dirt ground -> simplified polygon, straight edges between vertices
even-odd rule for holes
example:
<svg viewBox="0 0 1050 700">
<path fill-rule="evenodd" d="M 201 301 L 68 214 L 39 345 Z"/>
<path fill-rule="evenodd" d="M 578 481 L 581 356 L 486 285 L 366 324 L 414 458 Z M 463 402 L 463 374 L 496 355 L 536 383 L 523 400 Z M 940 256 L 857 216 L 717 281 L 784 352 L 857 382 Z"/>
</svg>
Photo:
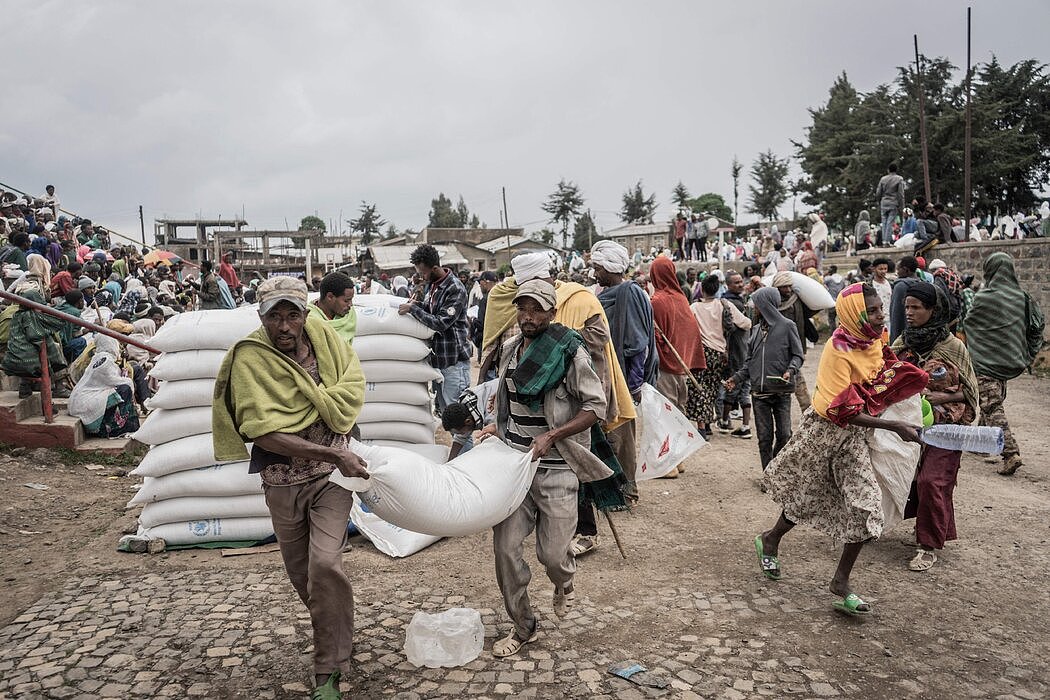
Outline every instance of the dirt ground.
<svg viewBox="0 0 1050 700">
<path fill-rule="evenodd" d="M 681 479 L 643 482 L 641 504 L 632 512 L 615 516 L 629 555 L 622 561 L 603 523 L 601 548 L 580 562 L 576 588 L 599 605 L 643 599 L 659 613 L 603 631 L 600 646 L 641 649 L 680 639 L 692 629 L 716 629 L 729 636 L 775 638 L 835 678 L 849 680 L 868 697 L 942 697 L 971 694 L 1010 675 L 1050 682 L 1041 662 L 1050 656 L 1050 632 L 1045 628 L 1045 573 L 1050 567 L 1050 443 L 1046 431 L 1049 381 L 1026 375 L 1011 382 L 1006 408 L 1026 463 L 1014 478 L 1001 477 L 978 456 L 965 455 L 955 499 L 960 540 L 948 544 L 934 570 L 920 575 L 905 569 L 913 550 L 903 544 L 911 528 L 902 524 L 863 551 L 854 574 L 854 588 L 876 606 L 875 618 L 864 622 L 842 618 L 831 611 L 832 596 L 826 589 L 837 555 L 834 543 L 815 531 L 800 526 L 781 546 L 786 578 L 772 585 L 758 574 L 751 540 L 777 517 L 777 507 L 758 489 L 757 443 L 718 435 L 691 459 Z M 38 600 L 74 577 L 103 576 L 107 578 L 198 570 L 269 572 L 282 570 L 276 553 L 227 558 L 212 550 L 175 551 L 152 556 L 117 553 L 115 547 L 122 531 L 134 524 L 134 512 L 125 512 L 135 478 L 109 475 L 115 468 L 96 469 L 47 461 L 48 452 L 37 451 L 19 456 L 0 455 L 0 562 L 4 594 L 0 600 L 0 628 Z M 467 606 L 501 608 L 491 560 L 491 534 L 443 541 L 405 560 L 388 559 L 366 543 L 358 543 L 344 560 L 358 591 L 411 589 L 423 583 L 432 590 L 465 596 Z M 774 618 L 717 616 L 698 621 L 661 596 L 673 598 L 688 590 L 738 591 L 751 597 L 781 595 L 792 604 Z M 550 596 L 543 571 L 534 565 L 533 589 Z M 805 369 L 812 382 L 818 356 L 812 351 Z M 302 671 L 290 665 L 286 672 L 299 679 Z M 47 485 L 46 491 L 27 487 L 27 482 Z"/>
</svg>

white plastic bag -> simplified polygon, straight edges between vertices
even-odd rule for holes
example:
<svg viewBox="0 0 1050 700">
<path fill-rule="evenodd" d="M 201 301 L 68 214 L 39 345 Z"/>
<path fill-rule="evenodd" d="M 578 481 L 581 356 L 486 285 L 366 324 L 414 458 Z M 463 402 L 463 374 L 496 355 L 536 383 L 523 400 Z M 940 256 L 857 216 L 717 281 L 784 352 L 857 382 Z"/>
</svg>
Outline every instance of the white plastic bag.
<svg viewBox="0 0 1050 700">
<path fill-rule="evenodd" d="M 134 439 L 147 445 L 157 445 L 177 439 L 206 433 L 210 434 L 212 430 L 212 411 L 210 404 L 206 406 L 195 406 L 186 408 L 170 409 L 160 408 L 151 412 L 138 431 L 133 434 Z"/>
<path fill-rule="evenodd" d="M 639 425 L 637 443 L 639 452 L 635 480 L 640 481 L 658 478 L 666 474 L 692 454 L 706 444 L 693 423 L 654 388 L 648 384 L 642 384 L 641 399 L 637 412 Z"/>
<path fill-rule="evenodd" d="M 214 378 L 203 378 L 173 381 L 162 381 L 156 393 L 146 401 L 149 409 L 178 409 L 197 406 L 211 406 L 215 382 Z"/>
<path fill-rule="evenodd" d="M 921 447 L 918 443 L 905 442 L 894 432 L 876 428 L 867 439 L 876 478 L 882 491 L 882 504 L 884 519 L 883 532 L 904 520 L 904 512 L 921 453 Z M 903 421 L 915 426 L 922 426 L 921 396 L 917 395 L 888 406 L 879 418 Z"/>
<path fill-rule="evenodd" d="M 190 545 L 211 542 L 256 541 L 267 539 L 275 535 L 270 516 L 264 517 L 228 518 L 205 519 L 170 523 L 148 528 L 139 527 L 138 536 L 153 539 L 164 539 L 168 545 Z"/>
<path fill-rule="evenodd" d="M 531 453 L 520 452 L 491 437 L 449 463 L 441 464 L 399 448 L 363 445 L 353 440 L 351 449 L 367 463 L 370 479 L 349 479 L 336 472 L 329 477 L 332 482 L 356 492 L 364 505 L 382 520 L 410 531 L 441 537 L 468 535 L 487 529 L 504 520 L 519 507 L 532 483 L 537 463 L 531 461 Z"/>
<path fill-rule="evenodd" d="M 477 610 L 466 608 L 453 608 L 433 615 L 422 612 L 415 613 L 407 628 L 404 649 L 408 661 L 419 667 L 437 668 L 462 666 L 476 659 L 483 649 L 485 632 L 480 614 Z"/>
<path fill-rule="evenodd" d="M 825 286 L 816 280 L 804 274 L 792 271 L 791 275 L 793 288 L 805 306 L 812 310 L 820 310 L 834 308 L 835 300 Z M 771 286 L 774 275 L 770 274 L 763 278 L 763 284 Z"/>
<path fill-rule="evenodd" d="M 213 379 L 217 376 L 222 362 L 226 354 L 227 350 L 212 349 L 208 350 L 191 350 L 161 354 L 149 374 L 152 378 L 162 381 L 174 381 L 204 378 Z"/>
<path fill-rule="evenodd" d="M 379 551 L 391 557 L 400 558 L 409 556 L 427 547 L 441 539 L 442 537 L 413 532 L 387 522 L 363 505 L 358 494 L 354 494 L 353 503 L 350 514 L 350 520 L 362 535 L 368 538 Z"/>
</svg>

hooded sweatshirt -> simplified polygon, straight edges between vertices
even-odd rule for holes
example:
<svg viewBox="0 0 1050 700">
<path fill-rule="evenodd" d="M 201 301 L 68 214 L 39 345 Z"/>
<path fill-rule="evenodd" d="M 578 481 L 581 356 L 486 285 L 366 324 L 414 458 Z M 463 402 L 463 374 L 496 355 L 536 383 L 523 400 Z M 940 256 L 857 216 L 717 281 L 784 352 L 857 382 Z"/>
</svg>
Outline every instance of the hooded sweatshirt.
<svg viewBox="0 0 1050 700">
<path fill-rule="evenodd" d="M 855 224 L 854 235 L 858 243 L 863 242 L 864 236 L 870 232 L 870 225 L 869 212 L 866 210 L 861 210 L 858 217 L 857 223 Z"/>
<path fill-rule="evenodd" d="M 750 297 L 761 320 L 752 327 L 747 348 L 747 358 L 743 367 L 732 376 L 738 386 L 750 377 L 752 394 L 793 393 L 795 389 L 796 379 L 804 360 L 803 349 L 796 325 L 782 315 L 778 309 L 780 294 L 776 288 L 765 287 L 757 291 Z M 788 381 L 771 380 L 766 377 L 781 377 L 789 369 L 793 371 Z"/>
</svg>

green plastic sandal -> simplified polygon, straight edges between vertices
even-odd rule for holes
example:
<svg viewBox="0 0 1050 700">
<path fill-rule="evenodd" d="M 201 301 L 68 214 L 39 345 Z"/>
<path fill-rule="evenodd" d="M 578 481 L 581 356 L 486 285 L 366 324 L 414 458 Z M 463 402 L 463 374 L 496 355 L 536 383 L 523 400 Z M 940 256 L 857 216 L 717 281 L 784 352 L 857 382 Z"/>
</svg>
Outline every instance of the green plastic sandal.
<svg viewBox="0 0 1050 700">
<path fill-rule="evenodd" d="M 310 700 L 342 700 L 342 694 L 339 689 L 340 673 L 335 670 L 329 677 L 324 685 L 316 687 L 311 694 Z"/>
<path fill-rule="evenodd" d="M 768 579 L 775 580 L 780 580 L 782 575 L 781 573 L 779 560 L 777 556 L 764 555 L 764 549 L 761 534 L 754 539 L 755 548 L 756 552 L 762 572 Z"/>
<path fill-rule="evenodd" d="M 844 598 L 833 603 L 833 608 L 850 616 L 867 616 L 871 615 L 873 611 L 870 605 L 855 593 L 851 593 Z M 866 606 L 867 610 L 860 610 L 860 606 Z"/>
</svg>

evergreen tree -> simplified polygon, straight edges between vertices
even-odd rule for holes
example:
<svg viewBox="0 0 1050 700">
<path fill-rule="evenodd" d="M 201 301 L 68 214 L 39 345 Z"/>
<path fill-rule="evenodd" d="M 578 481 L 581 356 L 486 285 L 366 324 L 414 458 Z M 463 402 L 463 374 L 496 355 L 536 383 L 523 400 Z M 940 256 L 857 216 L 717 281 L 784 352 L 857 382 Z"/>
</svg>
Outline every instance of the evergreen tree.
<svg viewBox="0 0 1050 700">
<path fill-rule="evenodd" d="M 376 211 L 376 205 L 362 201 L 359 211 L 359 216 L 355 219 L 348 220 L 351 231 L 361 235 L 361 244 L 367 246 L 372 242 L 373 238 L 377 237 L 380 231 L 381 227 L 388 223 L 378 215 Z"/>
<path fill-rule="evenodd" d="M 595 242 L 604 239 L 598 233 L 594 222 L 590 212 L 586 212 L 575 221 L 572 249 L 582 252 L 591 248 Z"/>
<path fill-rule="evenodd" d="M 451 200 L 442 193 L 439 193 L 439 197 L 432 200 L 429 215 L 429 221 L 428 226 L 434 228 L 461 228 L 459 214 L 453 207 Z"/>
<path fill-rule="evenodd" d="M 551 216 L 549 223 L 557 223 L 561 225 L 562 246 L 567 245 L 568 228 L 570 224 L 578 219 L 584 203 L 583 197 L 578 186 L 573 182 L 562 179 L 558 184 L 555 191 L 548 196 L 547 200 L 540 207 Z"/>
<path fill-rule="evenodd" d="M 707 213 L 714 215 L 723 220 L 728 221 L 732 217 L 733 213 L 721 195 L 708 192 L 687 201 L 686 206 L 692 211 L 698 214 Z"/>
<path fill-rule="evenodd" d="M 691 196 L 684 184 L 679 180 L 673 189 L 672 194 L 672 201 L 678 209 L 688 208 Z"/>
<path fill-rule="evenodd" d="M 645 196 L 643 189 L 642 182 L 640 179 L 633 188 L 625 192 L 622 196 L 623 205 L 619 214 L 621 220 L 629 224 L 651 224 L 656 210 L 656 203 L 655 194 Z"/>
<path fill-rule="evenodd" d="M 456 207 L 456 218 L 458 223 L 457 228 L 466 228 L 469 222 L 469 211 L 461 194 Z"/>
<path fill-rule="evenodd" d="M 751 202 L 749 210 L 768 220 L 775 220 L 778 216 L 778 209 L 788 196 L 787 178 L 788 172 L 788 159 L 779 159 L 770 148 L 765 153 L 760 153 L 758 159 L 752 165 L 751 173 L 753 184 L 749 186 Z"/>
<path fill-rule="evenodd" d="M 743 167 L 735 155 L 734 155 L 731 167 L 731 175 L 733 182 L 733 219 L 734 225 L 739 221 L 739 182 Z"/>
<path fill-rule="evenodd" d="M 482 226 L 481 221 L 476 213 L 470 217 L 469 227 L 473 229 L 481 228 Z"/>
</svg>

